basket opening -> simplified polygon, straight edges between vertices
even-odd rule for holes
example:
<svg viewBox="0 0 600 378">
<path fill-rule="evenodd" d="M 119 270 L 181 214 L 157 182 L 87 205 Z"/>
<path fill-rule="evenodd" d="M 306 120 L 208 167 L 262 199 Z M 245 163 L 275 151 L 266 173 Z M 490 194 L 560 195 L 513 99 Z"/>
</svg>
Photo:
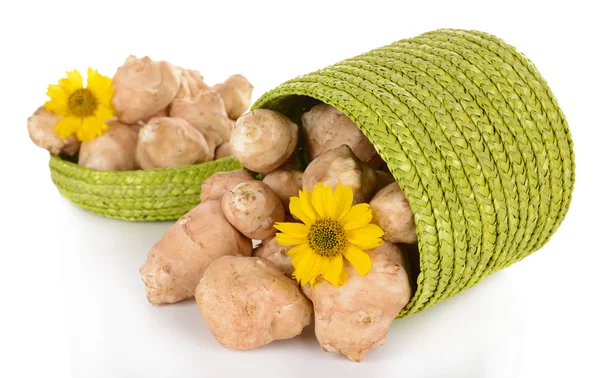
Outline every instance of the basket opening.
<svg viewBox="0 0 600 378">
<path fill-rule="evenodd" d="M 285 95 L 277 98 L 259 107 L 272 109 L 285 115 L 298 125 L 302 124 L 301 118 L 302 114 L 308 111 L 314 106 L 321 103 L 328 103 L 327 101 L 304 95 Z M 410 268 L 409 277 L 414 294 L 417 289 L 417 279 L 421 271 L 421 267 L 418 244 L 418 240 L 416 244 L 411 245 L 405 244 L 399 244 L 409 261 Z M 300 132 L 296 155 L 297 169 L 304 170 L 310 161 L 305 149 L 303 142 L 305 138 Z M 359 124 L 355 118 L 347 111 L 337 106 L 330 104 L 351 118 L 355 123 Z M 385 164 L 389 163 L 382 157 Z"/>
</svg>

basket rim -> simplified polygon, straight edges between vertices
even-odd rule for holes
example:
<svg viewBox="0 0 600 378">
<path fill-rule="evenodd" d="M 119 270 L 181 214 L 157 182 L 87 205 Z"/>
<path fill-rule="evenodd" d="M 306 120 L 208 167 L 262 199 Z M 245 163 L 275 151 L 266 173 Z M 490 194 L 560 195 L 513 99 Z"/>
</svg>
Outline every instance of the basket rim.
<svg viewBox="0 0 600 378">
<path fill-rule="evenodd" d="M 50 168 L 55 169 L 61 166 L 74 170 L 78 170 L 81 172 L 90 172 L 99 176 L 143 176 L 164 175 L 168 175 L 173 173 L 182 172 L 203 168 L 229 161 L 233 162 L 237 160 L 232 156 L 217 159 L 202 163 L 195 164 L 182 167 L 168 168 L 157 168 L 145 170 L 142 169 L 125 171 L 106 171 L 96 170 L 82 166 L 74 162 L 65 159 L 58 155 L 50 154 Z"/>
</svg>

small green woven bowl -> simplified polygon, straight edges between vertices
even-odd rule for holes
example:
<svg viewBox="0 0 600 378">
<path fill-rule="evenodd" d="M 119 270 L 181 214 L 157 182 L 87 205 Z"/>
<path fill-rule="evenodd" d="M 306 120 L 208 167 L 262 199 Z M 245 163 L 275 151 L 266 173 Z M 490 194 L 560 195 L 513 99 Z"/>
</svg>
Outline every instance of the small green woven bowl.
<svg viewBox="0 0 600 378">
<path fill-rule="evenodd" d="M 405 193 L 415 216 L 420 262 L 416 293 L 399 317 L 420 311 L 475 284 L 487 276 L 525 257 L 545 244 L 563 220 L 570 204 L 574 179 L 573 145 L 566 120 L 547 84 L 532 63 L 515 49 L 496 37 L 478 31 L 438 30 L 410 39 L 402 40 L 289 81 L 262 96 L 252 107 L 274 109 L 297 121 L 303 112 L 319 101 L 332 105 L 353 119 L 372 142 Z"/>
<path fill-rule="evenodd" d="M 78 206 L 102 216 L 132 221 L 153 221 L 178 219 L 198 204 L 201 184 L 215 172 L 242 169 L 241 165 L 233 158 L 225 158 L 201 164 L 178 168 L 115 172 L 92 170 L 51 154 L 50 163 L 51 178 L 61 194 Z"/>
</svg>

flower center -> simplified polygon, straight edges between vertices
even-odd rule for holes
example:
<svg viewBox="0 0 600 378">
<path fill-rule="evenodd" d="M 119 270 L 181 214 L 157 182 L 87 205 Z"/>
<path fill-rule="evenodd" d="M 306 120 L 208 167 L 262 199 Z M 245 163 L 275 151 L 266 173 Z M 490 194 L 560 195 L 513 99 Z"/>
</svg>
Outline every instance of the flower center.
<svg viewBox="0 0 600 378">
<path fill-rule="evenodd" d="M 96 98 L 90 90 L 82 88 L 83 89 L 79 89 L 70 95 L 68 101 L 68 106 L 71 113 L 76 116 L 81 117 L 86 117 L 92 115 L 95 111 L 98 105 L 98 102 Z"/>
<path fill-rule="evenodd" d="M 339 222 L 329 219 L 324 219 L 318 220 L 311 226 L 308 236 L 309 246 L 319 255 L 325 257 L 334 257 L 342 253 L 347 244 L 346 235 L 344 229 Z"/>
</svg>

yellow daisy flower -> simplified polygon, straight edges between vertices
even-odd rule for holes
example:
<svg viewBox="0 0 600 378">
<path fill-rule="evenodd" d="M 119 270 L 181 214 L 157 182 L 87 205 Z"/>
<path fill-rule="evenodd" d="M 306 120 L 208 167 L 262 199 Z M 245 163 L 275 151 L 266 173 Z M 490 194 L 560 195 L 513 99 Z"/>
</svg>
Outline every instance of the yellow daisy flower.
<svg viewBox="0 0 600 378">
<path fill-rule="evenodd" d="M 55 126 L 55 131 L 61 139 L 68 138 L 71 134 L 75 133 L 80 141 L 89 141 L 101 135 L 108 127 L 104 121 L 114 118 L 114 113 L 111 102 L 114 92 L 110 78 L 101 75 L 95 70 L 88 68 L 87 75 L 87 87 L 83 88 L 83 78 L 77 70 L 66 72 L 67 77 L 59 80 L 58 85 L 48 85 L 47 95 L 51 98 L 44 105 L 47 110 L 62 117 Z"/>
<path fill-rule="evenodd" d="M 347 273 L 344 269 L 344 258 L 350 262 L 361 276 L 367 274 L 372 268 L 370 257 L 363 251 L 379 247 L 383 242 L 382 237 L 384 233 L 380 227 L 371 223 L 372 213 L 369 204 L 364 203 L 352 206 L 353 194 L 351 187 L 338 185 L 334 191 L 328 186 L 317 184 L 312 193 L 305 189 L 299 191 L 299 197 L 290 198 L 290 212 L 303 223 L 280 222 L 275 224 L 275 228 L 280 231 L 276 236 L 277 242 L 284 246 L 295 246 L 287 252 L 295 269 L 294 276 L 303 286 L 308 283 L 314 285 L 319 276 L 336 286 L 346 283 Z"/>
</svg>

